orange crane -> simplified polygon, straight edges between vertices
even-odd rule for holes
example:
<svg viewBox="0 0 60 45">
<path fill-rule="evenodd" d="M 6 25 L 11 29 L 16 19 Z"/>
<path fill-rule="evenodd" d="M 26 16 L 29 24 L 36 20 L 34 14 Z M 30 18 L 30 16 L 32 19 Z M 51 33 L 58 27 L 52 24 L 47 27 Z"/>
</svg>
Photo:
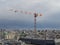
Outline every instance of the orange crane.
<svg viewBox="0 0 60 45">
<path fill-rule="evenodd" d="M 28 14 L 32 15 L 33 13 L 34 17 L 34 32 L 36 32 L 36 20 L 37 16 L 42 16 L 42 14 L 39 14 L 35 12 L 35 13 L 25 11 L 21 10 L 17 10 L 11 9 L 8 11 L 12 11 L 16 13 L 19 12 L 23 14 Z"/>
</svg>

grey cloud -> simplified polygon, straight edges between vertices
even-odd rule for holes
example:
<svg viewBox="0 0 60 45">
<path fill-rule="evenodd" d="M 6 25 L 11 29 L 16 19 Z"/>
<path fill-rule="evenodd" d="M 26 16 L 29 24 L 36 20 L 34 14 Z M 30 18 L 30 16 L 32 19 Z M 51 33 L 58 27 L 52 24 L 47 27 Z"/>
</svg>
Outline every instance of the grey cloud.
<svg viewBox="0 0 60 45">
<path fill-rule="evenodd" d="M 13 9 L 21 9 L 21 10 L 26 10 L 26 11 L 35 11 L 39 13 L 43 13 L 43 16 L 42 17 L 39 17 L 37 18 L 37 22 L 39 22 L 42 21 L 43 23 L 45 21 L 50 23 L 50 22 L 53 22 L 53 21 L 57 23 L 56 21 L 60 19 L 58 19 L 59 18 L 59 13 L 56 12 L 60 12 L 60 6 L 59 3 L 60 3 L 60 1 L 58 0 L 56 1 L 56 0 L 50 0 L 48 1 L 48 0 L 41 0 L 41 1 L 38 1 L 38 0 L 6 0 L 6 1 L 4 0 L 4 1 L 0 1 L 1 2 L 0 5 L 1 5 L 1 7 L 0 10 L 2 9 L 3 11 L 0 11 L 0 20 L 1 18 L 4 18 L 4 19 L 10 19 L 10 20 L 19 20 L 20 21 L 20 20 L 23 20 L 24 21 L 26 20 L 26 21 L 30 21 L 31 22 L 33 21 L 33 16 L 32 15 L 30 16 L 28 15 L 17 13 L 18 14 L 11 12 L 10 13 L 7 11 L 6 10 L 10 9 L 10 8 L 13 8 Z M 20 17 L 16 15 L 20 15 Z M 56 13 L 54 14 L 54 13 Z M 22 18 L 22 17 L 24 17 Z M 57 14 L 58 14 L 58 15 Z M 13 16 L 12 16 L 13 15 Z M 57 16 L 56 15 L 57 15 Z M 57 18 L 57 19 L 56 18 Z M 32 21 L 31 21 L 32 20 Z M 55 20 L 55 21 L 54 20 Z M 60 22 L 60 21 L 59 22 Z"/>
</svg>

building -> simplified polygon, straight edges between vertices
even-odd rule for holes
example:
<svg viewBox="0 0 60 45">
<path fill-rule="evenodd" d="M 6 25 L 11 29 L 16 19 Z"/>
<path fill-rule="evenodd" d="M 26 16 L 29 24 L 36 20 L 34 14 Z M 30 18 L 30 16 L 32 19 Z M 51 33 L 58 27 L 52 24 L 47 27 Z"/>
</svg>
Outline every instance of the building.
<svg viewBox="0 0 60 45">
<path fill-rule="evenodd" d="M 16 32 L 12 31 L 8 32 L 6 32 L 5 39 L 14 39 L 16 35 Z"/>
</svg>

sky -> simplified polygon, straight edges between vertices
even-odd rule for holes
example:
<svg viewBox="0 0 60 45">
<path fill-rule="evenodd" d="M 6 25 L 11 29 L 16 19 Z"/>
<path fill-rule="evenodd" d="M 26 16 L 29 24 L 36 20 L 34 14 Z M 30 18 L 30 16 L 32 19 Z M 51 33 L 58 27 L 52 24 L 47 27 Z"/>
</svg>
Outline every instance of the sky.
<svg viewBox="0 0 60 45">
<path fill-rule="evenodd" d="M 10 9 L 17 10 L 21 10 L 34 13 L 35 12 L 43 15 L 41 16 L 39 16 L 35 19 L 37 19 L 36 23 L 37 21 L 37 28 L 55 28 L 60 29 L 60 0 L 0 0 L 0 28 L 33 28 L 34 26 L 34 15 L 25 14 L 21 14 L 20 12 L 15 13 L 14 11 L 9 11 Z"/>
</svg>

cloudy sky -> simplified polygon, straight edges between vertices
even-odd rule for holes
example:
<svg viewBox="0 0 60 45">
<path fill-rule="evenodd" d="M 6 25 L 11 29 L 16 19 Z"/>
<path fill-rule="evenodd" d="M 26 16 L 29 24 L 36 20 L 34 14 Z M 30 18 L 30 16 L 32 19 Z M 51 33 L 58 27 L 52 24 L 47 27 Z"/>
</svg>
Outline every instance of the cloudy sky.
<svg viewBox="0 0 60 45">
<path fill-rule="evenodd" d="M 32 15 L 27 14 L 29 15 L 23 14 L 19 13 L 21 12 L 14 13 L 14 11 L 8 11 L 11 9 L 17 10 L 21 10 L 29 12 L 36 12 L 40 14 L 40 13 L 44 16 L 39 16 L 35 19 L 37 19 L 37 28 L 60 28 L 60 0 L 0 0 L 0 28 L 4 27 L 9 28 L 33 28 L 34 22 L 34 16 Z"/>
</svg>

